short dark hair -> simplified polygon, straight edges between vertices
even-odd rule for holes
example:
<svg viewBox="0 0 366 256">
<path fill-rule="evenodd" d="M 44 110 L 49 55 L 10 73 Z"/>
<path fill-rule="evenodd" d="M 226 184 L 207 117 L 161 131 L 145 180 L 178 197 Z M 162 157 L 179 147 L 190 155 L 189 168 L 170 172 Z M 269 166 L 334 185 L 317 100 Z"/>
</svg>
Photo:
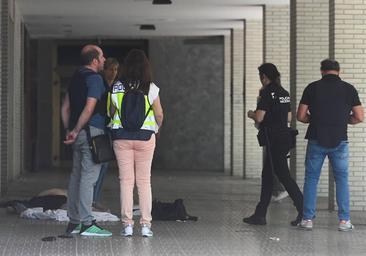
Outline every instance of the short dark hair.
<svg viewBox="0 0 366 256">
<path fill-rule="evenodd" d="M 80 55 L 81 60 L 81 64 L 83 65 L 87 65 L 91 64 L 94 59 L 98 59 L 100 53 L 99 53 L 97 49 L 93 48 L 91 48 L 84 52 L 83 50 Z"/>
<path fill-rule="evenodd" d="M 321 71 L 329 71 L 331 70 L 338 71 L 340 70 L 340 66 L 338 62 L 336 60 L 330 59 L 326 59 L 320 62 L 321 66 L 321 68 L 320 66 Z"/>
</svg>

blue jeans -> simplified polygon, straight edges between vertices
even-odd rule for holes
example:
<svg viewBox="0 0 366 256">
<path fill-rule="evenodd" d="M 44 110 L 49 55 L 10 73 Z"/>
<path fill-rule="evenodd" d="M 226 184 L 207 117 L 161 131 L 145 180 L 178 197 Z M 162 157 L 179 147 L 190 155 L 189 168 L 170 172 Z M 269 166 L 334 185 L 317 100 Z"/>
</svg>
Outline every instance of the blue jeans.
<svg viewBox="0 0 366 256">
<path fill-rule="evenodd" d="M 332 167 L 336 185 L 336 196 L 338 208 L 338 214 L 339 220 L 350 220 L 349 207 L 349 197 L 348 174 L 348 166 L 349 150 L 347 141 L 342 141 L 337 147 L 331 148 L 326 148 L 321 146 L 314 140 L 308 140 L 305 164 L 305 181 L 303 194 L 304 198 L 304 202 L 303 219 L 313 219 L 315 216 L 317 190 L 317 186 L 325 157 L 328 156 Z"/>
<path fill-rule="evenodd" d="M 104 179 L 105 176 L 108 168 L 108 162 L 101 164 L 101 167 L 98 179 L 94 187 L 93 200 L 93 202 L 99 202 L 100 198 L 101 190 L 102 190 L 102 186 Z"/>
</svg>

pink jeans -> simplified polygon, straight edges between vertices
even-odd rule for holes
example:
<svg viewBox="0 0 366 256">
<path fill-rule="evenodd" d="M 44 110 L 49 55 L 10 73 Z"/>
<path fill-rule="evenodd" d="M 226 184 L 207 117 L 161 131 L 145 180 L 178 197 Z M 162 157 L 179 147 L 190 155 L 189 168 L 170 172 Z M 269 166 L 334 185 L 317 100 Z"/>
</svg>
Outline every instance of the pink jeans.
<svg viewBox="0 0 366 256">
<path fill-rule="evenodd" d="M 155 135 L 153 134 L 149 141 L 127 140 L 114 140 L 113 145 L 116 156 L 119 169 L 120 189 L 121 211 L 121 219 L 124 225 L 133 224 L 133 193 L 135 181 L 137 186 L 139 199 L 139 203 L 141 214 L 140 224 L 145 224 L 150 225 L 152 219 L 151 215 L 152 205 L 151 180 L 151 168 L 155 145 Z"/>
</svg>

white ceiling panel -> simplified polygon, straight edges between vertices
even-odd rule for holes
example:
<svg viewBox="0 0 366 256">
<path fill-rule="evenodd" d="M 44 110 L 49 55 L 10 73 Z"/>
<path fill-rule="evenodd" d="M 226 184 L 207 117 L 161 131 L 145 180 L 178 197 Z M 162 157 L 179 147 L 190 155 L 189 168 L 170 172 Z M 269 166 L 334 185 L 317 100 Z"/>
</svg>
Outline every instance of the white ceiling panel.
<svg viewBox="0 0 366 256">
<path fill-rule="evenodd" d="M 16 0 L 24 21 L 32 37 L 47 38 L 124 38 L 137 37 L 141 38 L 158 36 L 221 35 L 229 34 L 230 28 L 239 28 L 243 26 L 243 19 L 262 19 L 262 5 L 269 4 L 289 4 L 289 0 L 264 0 L 260 1 L 240 0 L 172 0 L 172 5 L 152 5 L 152 0 Z M 138 28 L 142 24 L 154 24 L 157 29 L 153 31 L 142 31 Z"/>
</svg>

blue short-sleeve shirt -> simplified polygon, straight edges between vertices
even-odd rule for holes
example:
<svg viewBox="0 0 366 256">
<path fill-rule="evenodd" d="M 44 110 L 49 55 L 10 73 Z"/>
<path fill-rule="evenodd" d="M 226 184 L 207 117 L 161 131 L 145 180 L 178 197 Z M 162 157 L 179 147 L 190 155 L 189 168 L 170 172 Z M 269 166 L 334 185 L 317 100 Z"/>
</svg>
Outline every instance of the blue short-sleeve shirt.
<svg viewBox="0 0 366 256">
<path fill-rule="evenodd" d="M 100 101 L 105 93 L 105 88 L 103 80 L 100 74 L 94 74 L 92 75 L 91 75 L 86 78 L 87 92 L 87 97 L 94 98 Z M 93 115 L 92 116 L 89 121 L 89 125 L 102 129 L 106 128 L 105 127 L 105 116 L 100 114 L 101 113 L 97 113 Z"/>
</svg>

